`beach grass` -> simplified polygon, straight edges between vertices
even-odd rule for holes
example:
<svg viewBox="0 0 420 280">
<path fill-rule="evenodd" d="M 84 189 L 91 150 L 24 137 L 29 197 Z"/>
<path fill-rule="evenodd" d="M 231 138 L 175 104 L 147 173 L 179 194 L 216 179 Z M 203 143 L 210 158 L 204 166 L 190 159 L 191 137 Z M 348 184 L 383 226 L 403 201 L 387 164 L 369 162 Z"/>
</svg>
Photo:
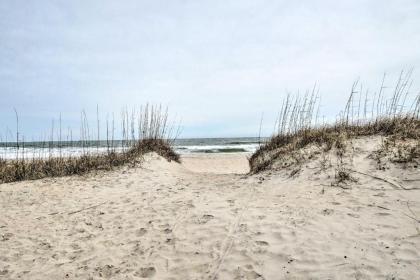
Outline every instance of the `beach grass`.
<svg viewBox="0 0 420 280">
<path fill-rule="evenodd" d="M 333 147 L 342 152 L 346 140 L 354 137 L 380 135 L 393 139 L 392 144 L 397 145 L 396 139 L 412 139 L 416 144 L 407 146 L 399 145 L 399 153 L 407 159 L 418 158 L 420 143 L 420 93 L 417 93 L 408 104 L 411 79 L 411 71 L 401 73 L 391 95 L 387 96 L 384 92 L 385 88 L 382 83 L 379 92 L 373 95 L 359 88 L 358 81 L 354 83 L 349 97 L 345 106 L 334 123 L 319 123 L 319 96 L 315 88 L 301 98 L 288 95 L 283 102 L 276 125 L 276 131 L 273 136 L 263 143 L 249 159 L 250 173 L 257 173 L 269 169 L 277 161 L 285 157 L 292 157 L 295 163 L 301 160 L 293 153 L 310 145 L 320 146 L 325 151 L 330 151 Z M 346 177 L 341 173 L 341 178 Z M 368 100 L 371 100 L 368 107 Z"/>
<path fill-rule="evenodd" d="M 122 139 L 118 142 L 114 140 L 114 119 L 111 128 L 107 120 L 106 125 L 106 153 L 96 153 L 89 149 L 92 139 L 85 113 L 82 111 L 81 137 L 78 143 L 82 146 L 83 152 L 81 156 L 63 156 L 62 151 L 66 144 L 61 138 L 61 116 L 59 137 L 57 141 L 50 141 L 42 145 L 49 147 L 49 154 L 36 156 L 29 158 L 25 157 L 25 142 L 20 141 L 18 114 L 16 112 L 16 142 L 12 144 L 16 150 L 16 158 L 9 160 L 0 158 L 0 183 L 64 176 L 85 174 L 92 171 L 105 170 L 111 170 L 116 167 L 130 164 L 134 165 L 141 162 L 142 156 L 149 152 L 155 152 L 168 160 L 180 161 L 180 156 L 172 149 L 172 143 L 177 135 L 173 136 L 174 128 L 169 126 L 167 109 L 163 110 L 161 106 L 151 106 L 147 105 L 138 111 L 123 110 L 122 115 Z M 99 146 L 99 118 L 97 118 L 97 146 Z M 59 151 L 58 155 L 53 154 L 53 147 L 57 147 Z M 115 143 L 122 143 L 118 148 Z M 54 132 L 52 130 L 51 139 L 53 139 Z"/>
</svg>

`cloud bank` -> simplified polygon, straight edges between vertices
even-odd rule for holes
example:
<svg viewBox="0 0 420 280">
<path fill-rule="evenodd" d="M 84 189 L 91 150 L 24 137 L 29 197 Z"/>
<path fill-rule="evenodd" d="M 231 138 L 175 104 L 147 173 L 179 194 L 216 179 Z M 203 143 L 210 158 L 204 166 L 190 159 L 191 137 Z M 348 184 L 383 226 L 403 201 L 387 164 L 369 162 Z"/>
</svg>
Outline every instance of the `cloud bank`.
<svg viewBox="0 0 420 280">
<path fill-rule="evenodd" d="M 183 121 L 183 137 L 253 136 L 258 133 L 260 118 L 264 112 L 264 131 L 269 134 L 285 93 L 310 90 L 316 82 L 319 86 L 323 102 L 322 111 L 330 117 L 337 113 L 337 104 L 343 104 L 353 81 L 360 77 L 373 92 L 380 86 L 383 71 L 396 75 L 403 68 L 420 66 L 420 2 L 415 0 L 385 2 L 381 1 L 246 1 L 5 1 L 0 1 L 0 130 L 14 127 L 14 107 L 19 111 L 25 135 L 37 135 L 49 127 L 52 119 L 62 114 L 66 126 L 78 128 L 81 109 L 85 110 L 95 116 L 97 103 L 102 113 L 114 111 L 117 116 L 123 106 L 141 105 L 147 102 L 164 104 Z M 388 82 L 391 86 L 395 77 L 391 75 Z"/>
</svg>

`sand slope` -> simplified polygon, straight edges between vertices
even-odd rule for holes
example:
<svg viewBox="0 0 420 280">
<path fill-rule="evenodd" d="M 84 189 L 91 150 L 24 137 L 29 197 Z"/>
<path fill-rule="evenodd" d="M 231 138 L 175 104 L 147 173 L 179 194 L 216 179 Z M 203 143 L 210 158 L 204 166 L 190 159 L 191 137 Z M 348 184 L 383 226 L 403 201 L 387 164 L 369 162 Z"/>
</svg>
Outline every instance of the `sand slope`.
<svg viewBox="0 0 420 280">
<path fill-rule="evenodd" d="M 411 190 L 401 189 L 381 180 L 359 174 L 359 182 L 346 189 L 331 186 L 329 182 L 331 174 L 317 171 L 317 161 L 308 162 L 302 172 L 291 179 L 286 171 L 270 172 L 254 176 L 231 173 L 244 170 L 245 155 L 230 155 L 230 162 L 241 165 L 225 169 L 228 174 L 214 174 L 222 172 L 211 167 L 212 160 L 221 160 L 202 155 L 203 165 L 199 165 L 200 157 L 184 158 L 184 165 L 169 163 L 152 153 L 141 168 L 129 168 L 104 174 L 43 180 L 0 185 L 0 279 L 139 279 L 143 278 L 166 279 L 416 279 L 420 277 L 420 195 L 418 170 L 391 170 L 386 173 Z M 372 174 L 377 172 L 371 163 L 366 163 L 366 154 L 362 149 L 354 159 L 358 167 Z M 202 168 L 209 165 L 209 172 Z"/>
</svg>

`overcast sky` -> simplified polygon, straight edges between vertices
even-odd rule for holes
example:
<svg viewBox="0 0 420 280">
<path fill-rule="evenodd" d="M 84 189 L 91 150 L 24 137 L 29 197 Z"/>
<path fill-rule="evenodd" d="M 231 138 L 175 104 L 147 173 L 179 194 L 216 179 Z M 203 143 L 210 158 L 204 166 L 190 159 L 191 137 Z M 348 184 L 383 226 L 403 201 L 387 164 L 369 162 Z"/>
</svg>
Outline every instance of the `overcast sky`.
<svg viewBox="0 0 420 280">
<path fill-rule="evenodd" d="M 95 116 L 97 103 L 102 114 L 114 112 L 118 115 L 123 106 L 141 105 L 147 102 L 160 103 L 169 106 L 172 115 L 182 119 L 183 137 L 252 136 L 257 135 L 261 115 L 264 111 L 264 131 L 269 131 L 281 104 L 281 99 L 288 91 L 293 93 L 311 88 L 317 81 L 322 95 L 322 111 L 328 115 L 336 114 L 350 90 L 352 82 L 359 77 L 373 90 L 379 87 L 384 71 L 390 73 L 389 86 L 396 80 L 392 76 L 404 68 L 420 66 L 420 0 L 386 1 L 382 0 L 316 1 L 242 0 L 176 1 L 172 0 L 128 1 L 36 1 L 0 0 L 0 132 L 14 127 L 14 107 L 19 111 L 23 133 L 29 138 L 48 128 L 61 112 L 66 124 L 78 129 L 81 109 Z M 420 70 L 416 69 L 413 77 L 416 81 Z"/>
</svg>

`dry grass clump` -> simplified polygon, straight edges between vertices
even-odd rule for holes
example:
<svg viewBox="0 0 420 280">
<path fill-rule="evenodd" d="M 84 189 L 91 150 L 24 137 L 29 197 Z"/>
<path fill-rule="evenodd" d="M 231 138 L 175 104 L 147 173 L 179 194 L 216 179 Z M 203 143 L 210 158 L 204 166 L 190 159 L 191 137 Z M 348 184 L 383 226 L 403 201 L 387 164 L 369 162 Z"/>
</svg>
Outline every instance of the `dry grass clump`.
<svg viewBox="0 0 420 280">
<path fill-rule="evenodd" d="M 357 182 L 357 179 L 351 175 L 351 171 L 343 166 L 338 166 L 335 171 L 335 181 L 333 184 L 333 185 L 342 187 L 343 188 L 350 182 Z"/>
<path fill-rule="evenodd" d="M 411 71 L 407 74 L 402 73 L 390 98 L 385 98 L 383 83 L 379 92 L 372 100 L 370 109 L 368 106 L 368 100 L 369 96 L 367 92 L 356 91 L 357 81 L 353 86 L 350 96 L 345 107 L 334 124 L 318 124 L 319 108 L 319 97 L 315 89 L 311 92 L 306 93 L 303 98 L 292 98 L 288 95 L 282 105 L 277 124 L 277 133 L 265 143 L 250 157 L 249 162 L 251 173 L 257 173 L 272 167 L 275 162 L 277 167 L 279 162 L 289 158 L 293 158 L 294 163 L 300 163 L 309 157 L 300 157 L 302 149 L 311 145 L 321 148 L 325 153 L 335 147 L 338 152 L 345 153 L 344 146 L 347 139 L 362 136 L 382 135 L 386 137 L 391 136 L 397 139 L 412 139 L 418 142 L 420 138 L 420 93 L 414 98 L 410 106 L 406 106 L 408 98 Z M 405 147 L 401 146 L 400 155 L 407 155 L 407 160 L 419 157 L 417 148 L 402 151 Z M 340 171 L 337 178 L 341 180 L 347 178 Z M 286 163 L 285 167 L 290 166 Z"/>
<path fill-rule="evenodd" d="M 348 136 L 342 133 L 335 143 L 335 151 L 337 162 L 335 170 L 335 176 L 334 174 L 335 181 L 331 185 L 336 186 L 343 188 L 347 188 L 348 183 L 352 183 L 357 182 L 357 179 L 351 175 L 352 171 L 349 167 L 349 165 L 352 165 L 353 158 L 353 154 L 349 157 L 346 158 L 345 156 L 348 151 L 347 151 L 350 147 L 347 146 L 352 146 L 352 140 L 348 141 Z"/>
<path fill-rule="evenodd" d="M 62 156 L 63 143 L 59 141 L 56 143 L 49 143 L 50 146 L 60 147 L 58 156 L 53 155 L 50 148 L 50 155 L 29 158 L 25 158 L 24 145 L 17 140 L 15 147 L 18 151 L 15 159 L 11 160 L 0 159 L 0 183 L 4 183 L 25 180 L 30 180 L 39 179 L 47 177 L 53 177 L 73 175 L 81 175 L 91 171 L 110 170 L 115 167 L 127 164 L 131 164 L 135 165 L 141 161 L 143 155 L 149 152 L 155 152 L 168 160 L 180 161 L 180 157 L 171 147 L 171 138 L 172 128 L 168 128 L 167 111 L 163 111 L 160 107 L 147 106 L 141 109 L 136 115 L 134 111 L 129 115 L 128 111 L 124 111 L 122 115 L 122 129 L 123 139 L 118 141 L 114 141 L 114 125 L 113 123 L 111 137 L 108 121 L 106 129 L 107 133 L 106 146 L 106 153 L 93 153 L 88 148 L 92 141 L 85 136 L 90 135 L 86 120 L 82 121 L 81 139 L 78 144 L 81 144 L 84 152 L 81 156 Z M 98 134 L 97 145 L 99 145 L 99 125 L 98 128 Z M 122 147 L 117 147 L 118 143 Z"/>
<path fill-rule="evenodd" d="M 413 145 L 402 143 L 396 145 L 395 147 L 395 151 L 393 151 L 393 157 L 390 159 L 392 162 L 405 164 L 409 163 L 413 163 L 415 164 L 413 167 L 417 168 L 420 162 L 420 141 L 417 141 L 417 143 Z"/>
<path fill-rule="evenodd" d="M 417 168 L 420 164 L 420 138 L 414 139 L 401 139 L 400 137 L 393 136 L 385 138 L 379 148 L 379 149 L 372 153 L 370 157 L 377 161 L 378 169 L 382 170 L 386 169 L 388 163 L 400 164 L 405 168 L 410 167 Z"/>
</svg>

